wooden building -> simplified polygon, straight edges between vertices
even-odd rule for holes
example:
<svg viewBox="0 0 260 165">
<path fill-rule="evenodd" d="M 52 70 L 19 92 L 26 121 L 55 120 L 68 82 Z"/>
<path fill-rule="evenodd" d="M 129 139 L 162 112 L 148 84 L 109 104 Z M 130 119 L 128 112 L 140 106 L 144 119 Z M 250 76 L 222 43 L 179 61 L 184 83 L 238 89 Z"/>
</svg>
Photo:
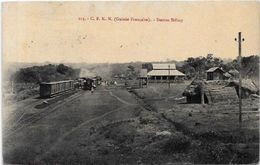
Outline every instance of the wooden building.
<svg viewBox="0 0 260 165">
<path fill-rule="evenodd" d="M 211 68 L 206 71 L 207 75 L 207 80 L 223 80 L 224 78 L 224 73 L 225 73 L 221 68 L 217 67 L 213 67 Z"/>
<path fill-rule="evenodd" d="M 152 70 L 147 73 L 147 75 L 150 83 L 151 82 L 155 82 L 157 83 L 170 82 L 168 81 L 172 82 L 180 80 L 184 78 L 185 76 L 186 75 L 177 70 L 175 64 L 173 63 L 161 63 L 159 64 L 152 64 Z"/>
</svg>

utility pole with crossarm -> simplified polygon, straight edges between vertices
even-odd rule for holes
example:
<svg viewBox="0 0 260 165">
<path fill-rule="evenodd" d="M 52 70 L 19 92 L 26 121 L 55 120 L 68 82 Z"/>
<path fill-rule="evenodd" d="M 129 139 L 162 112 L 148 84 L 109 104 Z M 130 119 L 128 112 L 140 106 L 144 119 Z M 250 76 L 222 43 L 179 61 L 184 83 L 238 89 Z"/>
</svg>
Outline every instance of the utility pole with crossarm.
<svg viewBox="0 0 260 165">
<path fill-rule="evenodd" d="M 242 64 L 241 49 L 242 42 L 244 41 L 244 38 L 242 38 L 241 33 L 242 32 L 238 32 L 238 38 L 234 38 L 236 39 L 234 40 L 238 42 L 238 55 L 239 71 L 239 128 L 241 128 L 242 124 L 242 94 L 241 90 L 242 80 L 242 74 L 241 72 L 242 68 Z"/>
</svg>

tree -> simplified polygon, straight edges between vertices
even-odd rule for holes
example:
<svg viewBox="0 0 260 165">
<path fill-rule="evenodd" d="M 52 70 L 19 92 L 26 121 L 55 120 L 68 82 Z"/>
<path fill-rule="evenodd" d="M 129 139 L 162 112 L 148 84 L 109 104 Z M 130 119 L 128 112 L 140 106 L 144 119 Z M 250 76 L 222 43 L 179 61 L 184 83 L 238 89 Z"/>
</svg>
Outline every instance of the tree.
<svg viewBox="0 0 260 165">
<path fill-rule="evenodd" d="M 209 54 L 205 57 L 202 57 L 202 56 L 194 58 L 192 57 L 186 58 L 188 59 L 184 61 L 184 65 L 181 67 L 181 71 L 182 71 L 191 78 L 191 77 L 195 77 L 196 75 L 200 75 L 205 76 L 205 71 L 212 67 L 222 67 L 223 65 L 223 60 L 222 60 L 219 58 L 214 57 L 213 54 Z"/>
<path fill-rule="evenodd" d="M 70 67 L 68 67 L 63 64 L 59 64 L 57 67 L 57 72 L 61 73 L 62 74 L 66 74 L 64 73 L 68 72 L 69 68 Z"/>
</svg>

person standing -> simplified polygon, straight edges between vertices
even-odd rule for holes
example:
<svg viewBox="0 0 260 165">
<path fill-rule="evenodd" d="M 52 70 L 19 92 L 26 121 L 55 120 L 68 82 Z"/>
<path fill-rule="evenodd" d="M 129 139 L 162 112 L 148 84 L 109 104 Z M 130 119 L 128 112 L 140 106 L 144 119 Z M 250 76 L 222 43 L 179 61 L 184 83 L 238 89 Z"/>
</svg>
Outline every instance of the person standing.
<svg viewBox="0 0 260 165">
<path fill-rule="evenodd" d="M 93 95 L 94 91 L 94 85 L 92 81 L 91 88 L 91 92 Z"/>
</svg>

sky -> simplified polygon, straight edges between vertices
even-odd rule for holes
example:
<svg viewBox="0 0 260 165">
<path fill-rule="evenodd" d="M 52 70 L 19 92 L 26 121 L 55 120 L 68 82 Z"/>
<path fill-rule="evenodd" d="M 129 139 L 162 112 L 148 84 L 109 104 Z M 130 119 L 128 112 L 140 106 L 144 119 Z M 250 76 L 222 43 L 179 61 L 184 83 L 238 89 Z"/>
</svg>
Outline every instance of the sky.
<svg viewBox="0 0 260 165">
<path fill-rule="evenodd" d="M 238 44 L 234 39 L 240 31 L 245 40 L 242 44 L 242 56 L 255 55 L 260 55 L 260 19 L 259 2 L 238 2 L 234 1 L 226 2 L 200 2 L 195 2 L 9 2 L 3 3 L 2 16 L 2 53 L 4 62 L 70 62 L 101 63 L 105 62 L 114 63 L 120 62 L 149 61 L 164 61 L 167 59 L 180 61 L 190 57 L 205 56 L 210 53 L 217 57 L 234 59 L 238 54 Z M 104 20 L 90 20 L 97 17 Z M 150 20 L 150 23 L 141 19 Z M 121 21 L 117 20 L 121 17 Z"/>
</svg>

